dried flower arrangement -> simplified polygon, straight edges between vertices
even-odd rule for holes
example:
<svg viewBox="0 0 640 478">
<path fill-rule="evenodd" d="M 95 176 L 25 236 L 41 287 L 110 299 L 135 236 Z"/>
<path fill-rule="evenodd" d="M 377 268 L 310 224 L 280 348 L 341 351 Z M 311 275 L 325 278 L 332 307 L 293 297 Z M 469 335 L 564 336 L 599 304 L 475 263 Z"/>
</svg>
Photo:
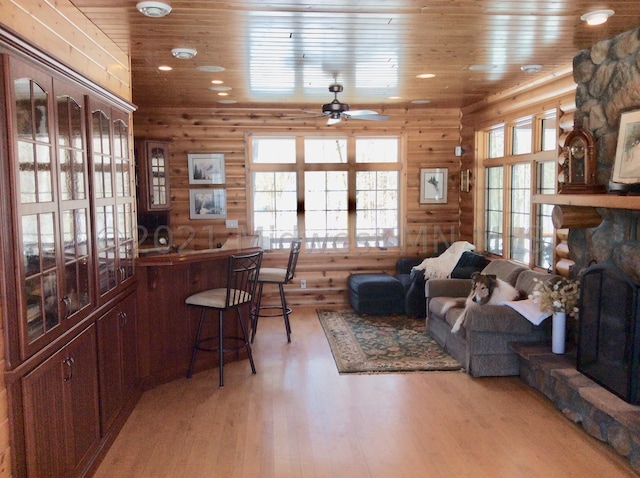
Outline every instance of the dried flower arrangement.
<svg viewBox="0 0 640 478">
<path fill-rule="evenodd" d="M 580 281 L 563 278 L 554 283 L 534 279 L 535 284 L 530 298 L 539 304 L 541 310 L 549 313 L 558 312 L 564 312 L 569 316 L 578 318 L 578 304 L 580 293 Z"/>
</svg>

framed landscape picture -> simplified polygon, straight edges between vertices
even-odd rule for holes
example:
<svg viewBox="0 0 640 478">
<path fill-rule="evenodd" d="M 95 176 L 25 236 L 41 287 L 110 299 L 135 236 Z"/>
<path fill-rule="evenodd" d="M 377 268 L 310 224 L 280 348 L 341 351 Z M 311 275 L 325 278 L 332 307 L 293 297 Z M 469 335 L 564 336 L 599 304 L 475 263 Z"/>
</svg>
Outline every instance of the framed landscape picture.
<svg viewBox="0 0 640 478">
<path fill-rule="evenodd" d="M 226 218 L 226 189 L 190 189 L 190 219 L 221 219 Z"/>
<path fill-rule="evenodd" d="M 224 154 L 216 153 L 188 153 L 188 175 L 190 184 L 225 184 L 225 173 Z"/>
<path fill-rule="evenodd" d="M 420 170 L 420 203 L 447 203 L 447 191 L 448 169 L 444 168 L 424 168 Z"/>
</svg>

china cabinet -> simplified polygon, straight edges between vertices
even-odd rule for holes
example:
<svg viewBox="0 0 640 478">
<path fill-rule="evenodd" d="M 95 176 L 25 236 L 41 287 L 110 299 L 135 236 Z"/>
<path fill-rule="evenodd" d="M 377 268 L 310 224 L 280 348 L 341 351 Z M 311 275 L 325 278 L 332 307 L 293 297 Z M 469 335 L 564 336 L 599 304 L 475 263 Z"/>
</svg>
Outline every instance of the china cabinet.
<svg viewBox="0 0 640 478">
<path fill-rule="evenodd" d="M 3 231 L 11 231 L 0 238 L 0 262 L 4 278 L 1 293 L 7 402 L 9 406 L 12 475 L 18 477 L 84 476 L 91 470 L 104 447 L 123 424 L 140 394 L 137 347 L 135 252 L 136 223 L 130 105 L 89 82 L 56 68 L 56 64 L 36 61 L 0 42 L 0 74 L 2 95 L 0 122 L 0 153 L 7 158 L 0 166 L 0 222 Z"/>
</svg>

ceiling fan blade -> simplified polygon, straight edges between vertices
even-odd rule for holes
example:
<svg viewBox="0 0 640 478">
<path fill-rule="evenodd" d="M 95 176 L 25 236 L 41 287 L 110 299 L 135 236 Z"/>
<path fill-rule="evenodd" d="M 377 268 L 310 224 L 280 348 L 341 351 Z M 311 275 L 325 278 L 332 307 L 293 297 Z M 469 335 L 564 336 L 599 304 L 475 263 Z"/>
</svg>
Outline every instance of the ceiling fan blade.
<svg viewBox="0 0 640 478">
<path fill-rule="evenodd" d="M 375 111 L 371 110 L 350 110 L 345 112 L 346 115 L 354 117 L 357 116 L 362 116 L 377 115 L 379 114 Z"/>
<path fill-rule="evenodd" d="M 374 114 L 370 114 L 356 115 L 354 116 L 350 114 L 345 114 L 344 116 L 348 118 L 354 117 L 352 118 L 358 120 L 363 120 L 384 121 L 390 118 L 389 117 L 388 115 L 381 115 L 376 113 Z"/>
<path fill-rule="evenodd" d="M 331 125 L 339 123 L 341 120 L 341 118 L 340 117 L 336 118 L 329 117 L 327 123 L 327 125 Z"/>
</svg>

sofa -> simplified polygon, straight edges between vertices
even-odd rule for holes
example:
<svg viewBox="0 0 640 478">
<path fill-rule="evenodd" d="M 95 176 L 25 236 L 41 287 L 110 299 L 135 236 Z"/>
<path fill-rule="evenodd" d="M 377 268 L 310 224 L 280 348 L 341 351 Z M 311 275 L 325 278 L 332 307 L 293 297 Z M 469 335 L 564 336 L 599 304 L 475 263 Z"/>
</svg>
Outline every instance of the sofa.
<svg viewBox="0 0 640 478">
<path fill-rule="evenodd" d="M 413 268 L 421 263 L 422 259 L 413 257 L 411 258 L 402 258 L 397 261 L 395 277 L 404 286 L 404 312 L 407 316 L 421 318 L 426 318 L 425 287 L 425 271 L 415 269 Z M 469 279 L 473 272 L 480 271 L 486 266 L 487 262 L 486 258 L 482 255 L 472 251 L 465 251 L 461 256 L 451 273 L 451 278 Z M 438 252 L 443 252 L 444 249 Z"/>
<path fill-rule="evenodd" d="M 467 313 L 464 324 L 458 333 L 453 334 L 450 330 L 464 309 L 466 299 L 471 289 L 471 279 L 430 279 L 425 284 L 426 312 L 426 331 L 432 337 L 474 377 L 519 375 L 518 357 L 509 344 L 517 342 L 550 342 L 551 332 L 551 319 L 546 319 L 538 327 L 508 305 L 484 305 L 471 308 Z M 536 279 L 543 281 L 555 281 L 561 279 L 557 275 L 533 271 L 519 264 L 503 259 L 492 260 L 481 272 L 494 275 L 514 286 L 525 297 L 532 293 Z"/>
</svg>

